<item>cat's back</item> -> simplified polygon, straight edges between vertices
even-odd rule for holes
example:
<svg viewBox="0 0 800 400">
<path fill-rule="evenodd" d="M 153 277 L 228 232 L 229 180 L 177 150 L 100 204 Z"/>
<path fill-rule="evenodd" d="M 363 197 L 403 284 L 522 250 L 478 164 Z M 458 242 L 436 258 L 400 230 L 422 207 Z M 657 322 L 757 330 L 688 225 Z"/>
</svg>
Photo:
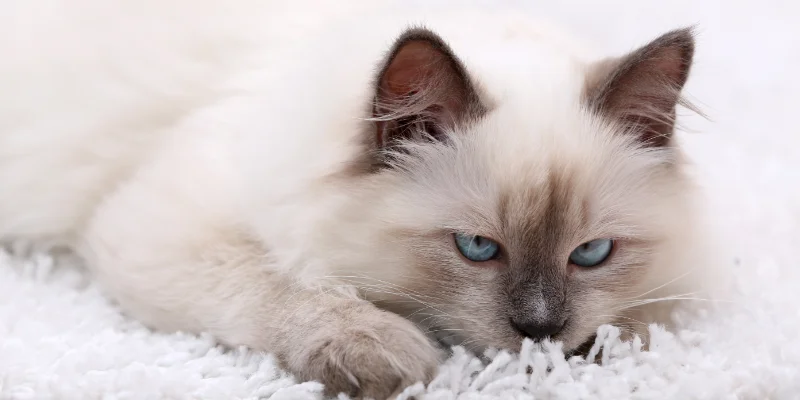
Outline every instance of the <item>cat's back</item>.
<svg viewBox="0 0 800 400">
<path fill-rule="evenodd" d="M 10 0 L 0 18 L 0 124 L 0 239 L 12 236 L 39 238 L 70 234 L 88 218 L 99 201 L 134 172 L 158 148 L 173 129 L 202 110 L 253 90 L 270 99 L 268 108 L 255 110 L 256 114 L 272 114 L 245 127 L 261 134 L 254 144 L 242 140 L 243 145 L 258 150 L 258 161 L 269 148 L 328 149 L 332 147 L 305 145 L 350 140 L 360 111 L 366 108 L 376 66 L 385 55 L 388 45 L 409 25 L 424 24 L 441 33 L 494 98 L 517 95 L 523 104 L 536 85 L 557 85 L 559 63 L 570 63 L 569 55 L 579 53 L 567 39 L 510 11 L 487 14 L 485 9 L 464 7 L 456 12 L 446 3 L 420 2 L 412 7 L 403 2 L 379 4 L 358 0 L 328 4 L 310 0 L 294 2 L 246 0 L 163 0 L 122 0 L 111 3 L 100 0 Z M 276 69 L 287 75 L 260 86 L 235 77 Z M 322 65 L 313 62 L 325 59 L 307 55 L 324 50 L 332 56 Z M 291 163 L 296 155 L 276 156 L 274 163 Z M 537 75 L 530 68 L 556 68 Z M 541 82 L 523 82 L 536 76 L 548 78 Z M 315 158 L 340 163 L 338 156 Z M 305 118 L 309 110 L 322 118 Z M 275 165 L 276 172 L 286 170 L 286 165 Z M 293 130 L 289 136 L 275 126 Z M 324 171 L 326 162 L 317 164 Z M 315 159 L 313 153 L 302 158 Z"/>
<path fill-rule="evenodd" d="M 11 0 L 4 3 L 0 21 L 0 128 L 0 238 L 58 238 L 70 234 L 88 218 L 96 204 L 135 170 L 160 144 L 171 129 L 198 109 L 225 95 L 220 83 L 244 63 L 253 48 L 269 49 L 280 45 L 279 34 L 305 27 L 310 32 L 315 23 L 314 15 L 301 17 L 298 6 L 289 8 L 277 1 L 236 0 L 232 1 L 144 0 L 123 0 L 110 3 L 100 0 Z"/>
</svg>

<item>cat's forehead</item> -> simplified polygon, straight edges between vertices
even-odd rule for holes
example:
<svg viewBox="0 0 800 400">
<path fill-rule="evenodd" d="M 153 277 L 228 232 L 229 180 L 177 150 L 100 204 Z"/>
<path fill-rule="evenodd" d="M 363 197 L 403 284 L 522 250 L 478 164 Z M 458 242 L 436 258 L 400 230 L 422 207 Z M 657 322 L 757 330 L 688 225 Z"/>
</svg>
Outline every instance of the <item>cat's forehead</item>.
<svg viewBox="0 0 800 400">
<path fill-rule="evenodd" d="M 512 183 L 508 181 L 498 189 L 495 211 L 487 210 L 487 212 L 496 212 L 496 217 L 500 225 L 496 233 L 501 236 L 507 245 L 519 245 L 527 247 L 526 243 L 533 238 L 541 245 L 555 246 L 564 241 L 570 241 L 570 232 L 590 225 L 592 214 L 590 195 L 576 178 L 576 174 L 568 169 L 550 168 L 542 173 L 541 179 L 533 183 L 523 182 Z"/>
<path fill-rule="evenodd" d="M 578 230 L 591 226 L 608 213 L 626 214 L 634 212 L 626 208 L 628 204 L 635 202 L 639 193 L 648 190 L 642 184 L 661 161 L 656 155 L 643 152 L 618 132 L 576 107 L 573 111 L 563 111 L 559 116 L 551 115 L 549 120 L 534 121 L 530 115 L 509 115 L 505 112 L 491 113 L 482 121 L 467 130 L 457 141 L 451 156 L 440 155 L 441 179 L 432 188 L 453 193 L 449 198 L 460 206 L 452 209 L 470 209 L 469 215 L 480 214 L 482 228 L 505 233 L 534 230 L 541 223 Z"/>
<path fill-rule="evenodd" d="M 590 232 L 586 234 L 607 234 L 609 230 L 623 231 L 629 224 L 640 224 L 640 210 L 659 186 L 658 181 L 650 178 L 665 162 L 664 153 L 645 150 L 618 128 L 582 107 L 581 85 L 545 101 L 537 102 L 511 101 L 499 102 L 480 119 L 449 134 L 450 141 L 437 145 L 419 145 L 413 151 L 415 155 L 407 167 L 416 190 L 410 191 L 408 201 L 421 204 L 415 216 L 422 226 L 434 224 L 501 237 L 507 240 L 531 237 L 530 232 L 556 226 L 564 231 L 547 237 L 562 239 L 568 234 L 601 227 L 605 232 Z M 617 227 L 609 226 L 604 220 L 616 220 Z"/>
<path fill-rule="evenodd" d="M 612 160 L 623 161 L 631 157 L 635 150 L 631 148 L 630 142 L 621 137 L 596 117 L 580 108 L 579 104 L 567 104 L 560 107 L 549 103 L 542 112 L 530 112 L 511 107 L 502 107 L 489 113 L 485 118 L 468 129 L 470 133 L 465 140 L 473 141 L 469 151 L 461 154 L 475 160 L 481 159 L 481 167 L 489 169 L 496 183 L 506 191 L 516 191 L 523 196 L 529 191 L 551 190 L 557 193 L 568 191 L 575 195 L 580 194 L 580 188 L 613 172 L 607 164 Z"/>
</svg>

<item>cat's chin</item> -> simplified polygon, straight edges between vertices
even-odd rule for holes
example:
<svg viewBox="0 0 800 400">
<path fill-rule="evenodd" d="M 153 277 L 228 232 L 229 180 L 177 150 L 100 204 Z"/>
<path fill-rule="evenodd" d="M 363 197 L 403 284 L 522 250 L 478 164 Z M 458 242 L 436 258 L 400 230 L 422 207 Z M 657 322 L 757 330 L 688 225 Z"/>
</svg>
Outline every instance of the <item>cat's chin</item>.
<svg viewBox="0 0 800 400">
<path fill-rule="evenodd" d="M 494 347 L 476 343 L 458 335 L 448 334 L 441 334 L 442 330 L 434 328 L 431 336 L 441 348 L 449 351 L 455 346 L 460 346 L 464 347 L 469 351 L 477 356 L 481 356 L 489 349 Z M 586 357 L 590 351 L 596 340 L 596 334 L 590 336 L 583 342 L 571 349 L 564 349 L 565 359 L 576 356 Z M 508 350 L 519 351 L 519 347 L 515 349 Z M 524 339 L 520 338 L 520 345 Z"/>
<path fill-rule="evenodd" d="M 569 351 L 565 351 L 565 357 L 569 358 L 573 356 L 579 356 L 586 357 L 594 344 L 598 335 L 594 334 L 581 344 L 573 349 Z"/>
<path fill-rule="evenodd" d="M 438 330 L 434 329 L 435 333 L 430 335 L 442 348 L 449 349 L 455 346 L 460 346 L 466 341 L 459 337 L 454 335 L 450 335 L 440 334 Z"/>
</svg>

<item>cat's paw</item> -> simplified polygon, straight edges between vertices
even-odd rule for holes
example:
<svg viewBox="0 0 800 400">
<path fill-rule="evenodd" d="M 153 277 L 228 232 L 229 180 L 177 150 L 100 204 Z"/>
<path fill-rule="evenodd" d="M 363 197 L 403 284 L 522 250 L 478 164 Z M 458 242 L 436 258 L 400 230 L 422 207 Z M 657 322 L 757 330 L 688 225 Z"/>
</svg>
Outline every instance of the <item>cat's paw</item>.
<svg viewBox="0 0 800 400">
<path fill-rule="evenodd" d="M 310 354 L 307 372 L 311 378 L 322 382 L 325 386 L 327 394 L 333 395 L 344 393 L 356 398 L 381 400 L 393 397 L 405 388 L 418 382 L 427 383 L 433 376 L 443 355 L 442 351 L 438 349 L 410 322 L 394 314 L 380 311 L 379 318 L 373 315 L 360 321 L 357 325 L 344 329 L 329 337 Z"/>
</svg>

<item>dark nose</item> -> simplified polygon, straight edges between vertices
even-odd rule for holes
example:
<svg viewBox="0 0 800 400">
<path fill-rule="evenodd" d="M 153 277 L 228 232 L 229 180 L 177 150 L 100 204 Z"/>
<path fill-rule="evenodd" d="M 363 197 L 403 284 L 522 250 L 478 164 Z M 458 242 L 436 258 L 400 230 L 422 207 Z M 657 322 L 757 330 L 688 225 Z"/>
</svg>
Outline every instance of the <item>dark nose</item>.
<svg viewBox="0 0 800 400">
<path fill-rule="evenodd" d="M 531 321 L 517 321 L 512 318 L 511 323 L 512 327 L 522 335 L 535 340 L 540 340 L 549 337 L 553 337 L 562 330 L 567 320 L 557 321 L 550 321 L 543 323 Z"/>
</svg>

